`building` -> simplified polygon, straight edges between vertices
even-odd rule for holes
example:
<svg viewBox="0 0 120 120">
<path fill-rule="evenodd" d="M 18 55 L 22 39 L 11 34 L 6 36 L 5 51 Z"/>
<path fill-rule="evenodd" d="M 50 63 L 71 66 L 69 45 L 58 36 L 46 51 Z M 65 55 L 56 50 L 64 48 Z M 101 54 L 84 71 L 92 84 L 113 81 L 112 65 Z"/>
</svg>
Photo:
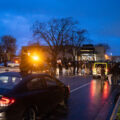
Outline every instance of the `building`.
<svg viewBox="0 0 120 120">
<path fill-rule="evenodd" d="M 96 46 L 98 45 L 95 46 L 91 44 L 85 44 L 87 45 L 83 45 L 80 50 L 78 60 L 83 61 L 104 61 L 105 59 L 105 51 L 104 46 Z"/>
<path fill-rule="evenodd" d="M 100 45 L 96 46 L 98 45 L 95 46 L 91 44 L 85 44 L 87 45 L 83 45 L 80 49 L 80 51 L 79 51 L 77 56 L 75 56 L 76 59 L 74 60 L 79 61 L 104 61 L 105 59 L 105 51 L 104 46 L 98 46 Z M 47 59 L 51 59 L 50 50 L 48 46 L 40 46 L 36 45 L 38 46 L 26 46 L 22 47 L 22 54 L 30 54 L 34 51 L 39 51 L 41 55 L 42 55 Z M 59 54 L 57 59 L 60 60 L 66 59 L 67 60 L 73 60 L 73 55 L 66 49 L 69 49 L 67 46 L 64 52 L 62 50 Z"/>
<path fill-rule="evenodd" d="M 106 53 L 105 55 L 105 50 L 104 46 L 103 46 L 95 45 L 97 46 L 93 46 L 95 47 L 96 57 L 96 61 L 104 61 L 108 59 L 105 57 Z"/>
<path fill-rule="evenodd" d="M 35 52 L 39 52 L 39 54 L 41 54 L 46 60 L 50 59 L 49 60 L 52 58 L 50 52 L 50 48 L 47 46 L 41 46 L 38 45 L 34 46 L 23 46 L 22 48 L 21 55 L 23 55 L 27 54 L 27 55 L 32 53 Z M 72 59 L 72 57 L 71 53 L 70 53 L 65 50 L 64 52 L 62 51 L 59 53 L 57 59 L 60 60 L 61 58 L 61 60 L 65 59 L 70 60 L 68 59 Z"/>
<path fill-rule="evenodd" d="M 120 62 L 120 56 L 112 56 L 111 58 L 113 62 L 118 62 L 116 63 Z"/>
<path fill-rule="evenodd" d="M 80 61 L 96 61 L 96 54 L 95 47 L 92 45 L 83 45 L 80 50 L 79 57 L 78 57 Z"/>
</svg>

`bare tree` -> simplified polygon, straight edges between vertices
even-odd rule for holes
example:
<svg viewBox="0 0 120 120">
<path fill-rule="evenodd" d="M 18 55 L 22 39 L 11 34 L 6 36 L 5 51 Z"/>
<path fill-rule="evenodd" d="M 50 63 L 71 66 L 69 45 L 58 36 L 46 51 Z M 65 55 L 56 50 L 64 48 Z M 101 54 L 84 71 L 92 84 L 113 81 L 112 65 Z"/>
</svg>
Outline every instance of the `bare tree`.
<svg viewBox="0 0 120 120">
<path fill-rule="evenodd" d="M 8 59 L 8 54 L 9 56 L 9 60 L 15 55 L 16 51 L 16 39 L 14 37 L 7 35 L 6 35 L 0 38 L 2 39 L 0 41 L 2 52 L 4 55 L 4 59 L 5 65 Z"/>
<path fill-rule="evenodd" d="M 77 65 L 75 65 L 75 61 L 79 60 L 78 59 L 78 54 L 82 44 L 86 41 L 87 41 L 87 37 L 84 35 L 88 32 L 84 29 L 82 29 L 80 30 L 72 31 L 71 39 L 69 40 L 69 44 L 67 45 L 71 46 L 69 48 L 71 49 L 68 49 L 72 55 L 73 57 L 73 66 L 74 70 L 73 68 L 73 74 L 75 74 L 75 69 Z"/>
<path fill-rule="evenodd" d="M 78 52 L 79 51 L 81 46 L 87 39 L 85 36 L 85 35 L 87 32 L 87 31 L 83 29 L 81 30 L 73 31 L 71 37 L 71 39 L 69 41 L 69 45 L 71 46 L 72 52 L 73 57 L 77 56 Z"/>
<path fill-rule="evenodd" d="M 70 18 L 63 18 L 61 19 L 53 19 L 48 22 L 44 23 L 38 22 L 34 23 L 33 28 L 33 32 L 35 37 L 36 36 L 40 38 L 39 40 L 42 40 L 46 42 L 49 47 L 50 51 L 49 51 L 52 57 L 52 65 L 55 71 L 56 67 L 56 63 L 58 55 L 62 50 L 64 47 L 69 41 L 71 37 L 71 32 L 75 29 L 77 22 Z"/>
<path fill-rule="evenodd" d="M 81 45 L 85 40 L 86 39 L 84 35 L 86 32 L 86 30 L 82 30 L 78 29 L 78 22 L 73 20 L 72 18 L 64 18 L 60 19 L 53 19 L 45 23 L 37 22 L 36 21 L 33 25 L 33 35 L 38 38 L 39 38 L 39 41 L 44 41 L 49 47 L 48 53 L 49 51 L 51 55 L 51 62 L 55 72 L 56 67 L 56 63 L 59 53 L 62 52 L 64 53 L 66 51 L 66 47 L 68 49 L 70 48 L 72 50 L 72 54 L 75 61 L 75 56 L 78 52 L 78 48 L 79 49 Z"/>
</svg>

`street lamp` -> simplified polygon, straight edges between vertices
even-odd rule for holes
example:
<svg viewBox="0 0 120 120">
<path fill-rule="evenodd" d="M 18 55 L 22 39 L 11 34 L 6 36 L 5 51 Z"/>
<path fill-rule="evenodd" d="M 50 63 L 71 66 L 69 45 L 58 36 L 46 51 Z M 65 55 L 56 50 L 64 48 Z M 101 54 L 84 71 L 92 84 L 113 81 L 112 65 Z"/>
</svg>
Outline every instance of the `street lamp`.
<svg viewBox="0 0 120 120">
<path fill-rule="evenodd" d="M 34 61 L 38 61 L 39 60 L 39 56 L 36 55 L 32 56 L 32 57 Z"/>
<path fill-rule="evenodd" d="M 112 52 L 110 53 L 111 57 L 111 62 L 113 60 L 113 56 Z"/>
<path fill-rule="evenodd" d="M 112 53 L 109 54 L 112 56 Z"/>
</svg>

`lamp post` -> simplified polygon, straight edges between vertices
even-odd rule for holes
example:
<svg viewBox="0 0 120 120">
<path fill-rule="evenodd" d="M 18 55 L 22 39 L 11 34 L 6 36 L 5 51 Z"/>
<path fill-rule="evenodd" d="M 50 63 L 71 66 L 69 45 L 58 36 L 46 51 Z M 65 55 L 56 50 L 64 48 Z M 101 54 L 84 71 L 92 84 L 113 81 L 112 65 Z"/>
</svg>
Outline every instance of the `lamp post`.
<svg viewBox="0 0 120 120">
<path fill-rule="evenodd" d="M 34 61 L 38 61 L 39 60 L 39 56 L 35 55 L 37 56 L 32 56 L 32 57 Z"/>
</svg>

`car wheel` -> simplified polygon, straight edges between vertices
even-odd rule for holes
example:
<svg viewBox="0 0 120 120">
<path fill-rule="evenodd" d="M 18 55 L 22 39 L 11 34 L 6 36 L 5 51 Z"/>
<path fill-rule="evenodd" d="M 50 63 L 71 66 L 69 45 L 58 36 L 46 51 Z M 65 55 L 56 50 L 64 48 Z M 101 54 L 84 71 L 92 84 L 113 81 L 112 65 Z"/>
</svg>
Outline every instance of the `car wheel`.
<svg viewBox="0 0 120 120">
<path fill-rule="evenodd" d="M 67 115 L 69 109 L 67 103 L 66 105 L 65 100 L 61 101 L 63 102 L 60 102 L 56 108 L 56 111 L 61 114 L 63 115 Z"/>
<path fill-rule="evenodd" d="M 67 106 L 68 102 L 68 99 L 67 98 L 63 98 L 65 99 L 58 104 L 61 106 Z"/>
<path fill-rule="evenodd" d="M 32 108 L 30 108 L 26 110 L 23 116 L 23 119 L 21 120 L 36 120 L 36 111 Z"/>
<path fill-rule="evenodd" d="M 64 98 L 64 102 L 66 106 L 68 103 L 68 98 Z"/>
</svg>

